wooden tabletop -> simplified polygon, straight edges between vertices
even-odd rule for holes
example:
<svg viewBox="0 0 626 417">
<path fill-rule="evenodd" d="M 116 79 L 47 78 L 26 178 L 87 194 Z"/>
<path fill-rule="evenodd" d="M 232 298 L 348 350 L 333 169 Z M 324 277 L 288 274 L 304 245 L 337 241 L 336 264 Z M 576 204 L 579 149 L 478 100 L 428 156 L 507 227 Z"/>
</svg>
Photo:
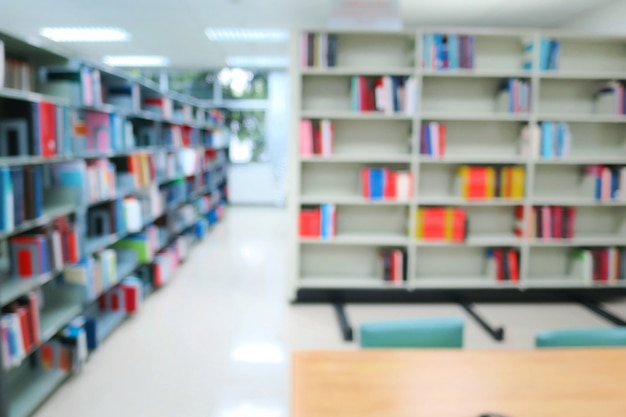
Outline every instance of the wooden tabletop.
<svg viewBox="0 0 626 417">
<path fill-rule="evenodd" d="M 292 417 L 476 417 L 489 411 L 512 417 L 626 417 L 626 349 L 599 348 L 586 349 L 515 351 L 414 350 L 375 350 L 328 352 L 297 352 L 292 355 Z"/>
</svg>

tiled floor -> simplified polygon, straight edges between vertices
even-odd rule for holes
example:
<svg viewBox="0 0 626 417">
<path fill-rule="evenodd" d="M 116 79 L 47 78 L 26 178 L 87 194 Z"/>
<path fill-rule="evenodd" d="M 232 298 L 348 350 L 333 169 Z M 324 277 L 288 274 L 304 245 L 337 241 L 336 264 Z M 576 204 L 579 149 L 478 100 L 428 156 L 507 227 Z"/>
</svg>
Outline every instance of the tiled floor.
<svg viewBox="0 0 626 417">
<path fill-rule="evenodd" d="M 289 351 L 296 349 L 356 349 L 355 345 L 342 343 L 332 308 L 326 305 L 291 306 L 287 301 L 286 277 L 287 243 L 286 234 L 288 223 L 285 210 L 263 208 L 229 208 L 225 223 L 216 228 L 204 242 L 195 248 L 191 257 L 171 283 L 148 300 L 140 314 L 124 323 L 91 358 L 83 373 L 73 378 L 56 393 L 39 412 L 36 417 L 141 417 L 145 416 L 218 417 L 287 417 L 289 400 Z M 579 326 L 607 326 L 605 322 L 577 305 L 479 305 L 478 310 L 493 323 L 506 325 L 508 339 L 502 344 L 494 343 L 468 316 L 466 328 L 465 343 L 468 349 L 515 348 L 532 348 L 533 334 L 543 329 Z M 363 321 L 420 316 L 465 315 L 462 309 L 454 305 L 353 305 L 347 309 L 354 326 Z M 611 310 L 626 316 L 626 303 L 612 303 Z"/>
</svg>

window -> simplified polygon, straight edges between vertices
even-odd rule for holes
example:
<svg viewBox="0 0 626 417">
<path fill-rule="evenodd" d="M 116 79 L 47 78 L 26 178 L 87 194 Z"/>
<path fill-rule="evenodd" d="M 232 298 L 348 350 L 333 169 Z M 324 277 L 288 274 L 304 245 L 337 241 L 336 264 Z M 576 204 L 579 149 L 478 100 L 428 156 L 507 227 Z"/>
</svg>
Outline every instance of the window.
<svg viewBox="0 0 626 417">
<path fill-rule="evenodd" d="M 268 74 L 265 72 L 255 72 L 238 68 L 224 68 L 219 72 L 218 77 L 223 90 L 223 99 L 247 99 L 264 100 L 268 98 Z"/>
<path fill-rule="evenodd" d="M 230 160 L 234 163 L 239 163 L 258 162 L 266 159 L 265 148 L 266 143 L 265 132 L 265 112 L 256 110 L 231 110 L 227 117 L 227 124 L 230 129 L 231 138 L 230 141 Z"/>
</svg>

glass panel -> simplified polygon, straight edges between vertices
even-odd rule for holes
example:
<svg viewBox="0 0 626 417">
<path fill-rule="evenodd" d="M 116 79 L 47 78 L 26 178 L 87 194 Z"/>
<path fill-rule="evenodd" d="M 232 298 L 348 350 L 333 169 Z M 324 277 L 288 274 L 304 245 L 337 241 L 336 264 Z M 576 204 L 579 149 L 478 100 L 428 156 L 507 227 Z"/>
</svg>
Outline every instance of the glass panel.
<svg viewBox="0 0 626 417">
<path fill-rule="evenodd" d="M 219 72 L 218 77 L 222 87 L 224 99 L 268 99 L 268 74 L 265 72 L 257 72 L 236 68 L 224 68 Z"/>
<path fill-rule="evenodd" d="M 169 82 L 169 89 L 180 93 L 189 95 L 199 99 L 214 99 L 214 86 L 217 75 L 216 71 L 181 70 L 172 70 L 168 72 Z"/>
<path fill-rule="evenodd" d="M 227 123 L 231 131 L 230 148 L 229 150 L 231 163 L 244 163 L 265 161 L 267 158 L 265 147 L 265 111 L 234 110 L 229 112 L 227 119 Z"/>
</svg>

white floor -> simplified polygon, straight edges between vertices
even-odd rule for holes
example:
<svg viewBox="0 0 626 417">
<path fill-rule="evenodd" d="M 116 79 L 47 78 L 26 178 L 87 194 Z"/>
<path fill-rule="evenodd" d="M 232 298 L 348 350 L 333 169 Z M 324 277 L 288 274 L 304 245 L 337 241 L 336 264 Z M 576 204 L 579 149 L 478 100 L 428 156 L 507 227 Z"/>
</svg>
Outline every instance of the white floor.
<svg viewBox="0 0 626 417">
<path fill-rule="evenodd" d="M 229 208 L 225 222 L 216 228 L 204 242 L 195 248 L 192 256 L 169 285 L 148 299 L 141 313 L 125 322 L 92 356 L 83 373 L 70 379 L 37 413 L 36 417 L 130 417 L 153 416 L 209 417 L 287 417 L 289 400 L 289 352 L 298 349 L 355 349 L 356 345 L 342 342 L 332 308 L 326 305 L 288 305 L 286 289 L 287 232 L 288 223 L 285 210 L 264 208 Z M 479 305 L 478 310 L 493 323 L 506 325 L 507 337 L 504 343 L 495 343 L 467 316 L 465 344 L 468 349 L 515 348 L 532 348 L 534 334 L 543 329 L 588 326 L 608 326 L 606 322 L 582 308 L 574 305 Z M 456 305 L 350 305 L 347 312 L 354 326 L 364 321 L 421 316 L 467 315 Z M 611 303 L 611 310 L 626 317 L 626 303 Z"/>
</svg>

